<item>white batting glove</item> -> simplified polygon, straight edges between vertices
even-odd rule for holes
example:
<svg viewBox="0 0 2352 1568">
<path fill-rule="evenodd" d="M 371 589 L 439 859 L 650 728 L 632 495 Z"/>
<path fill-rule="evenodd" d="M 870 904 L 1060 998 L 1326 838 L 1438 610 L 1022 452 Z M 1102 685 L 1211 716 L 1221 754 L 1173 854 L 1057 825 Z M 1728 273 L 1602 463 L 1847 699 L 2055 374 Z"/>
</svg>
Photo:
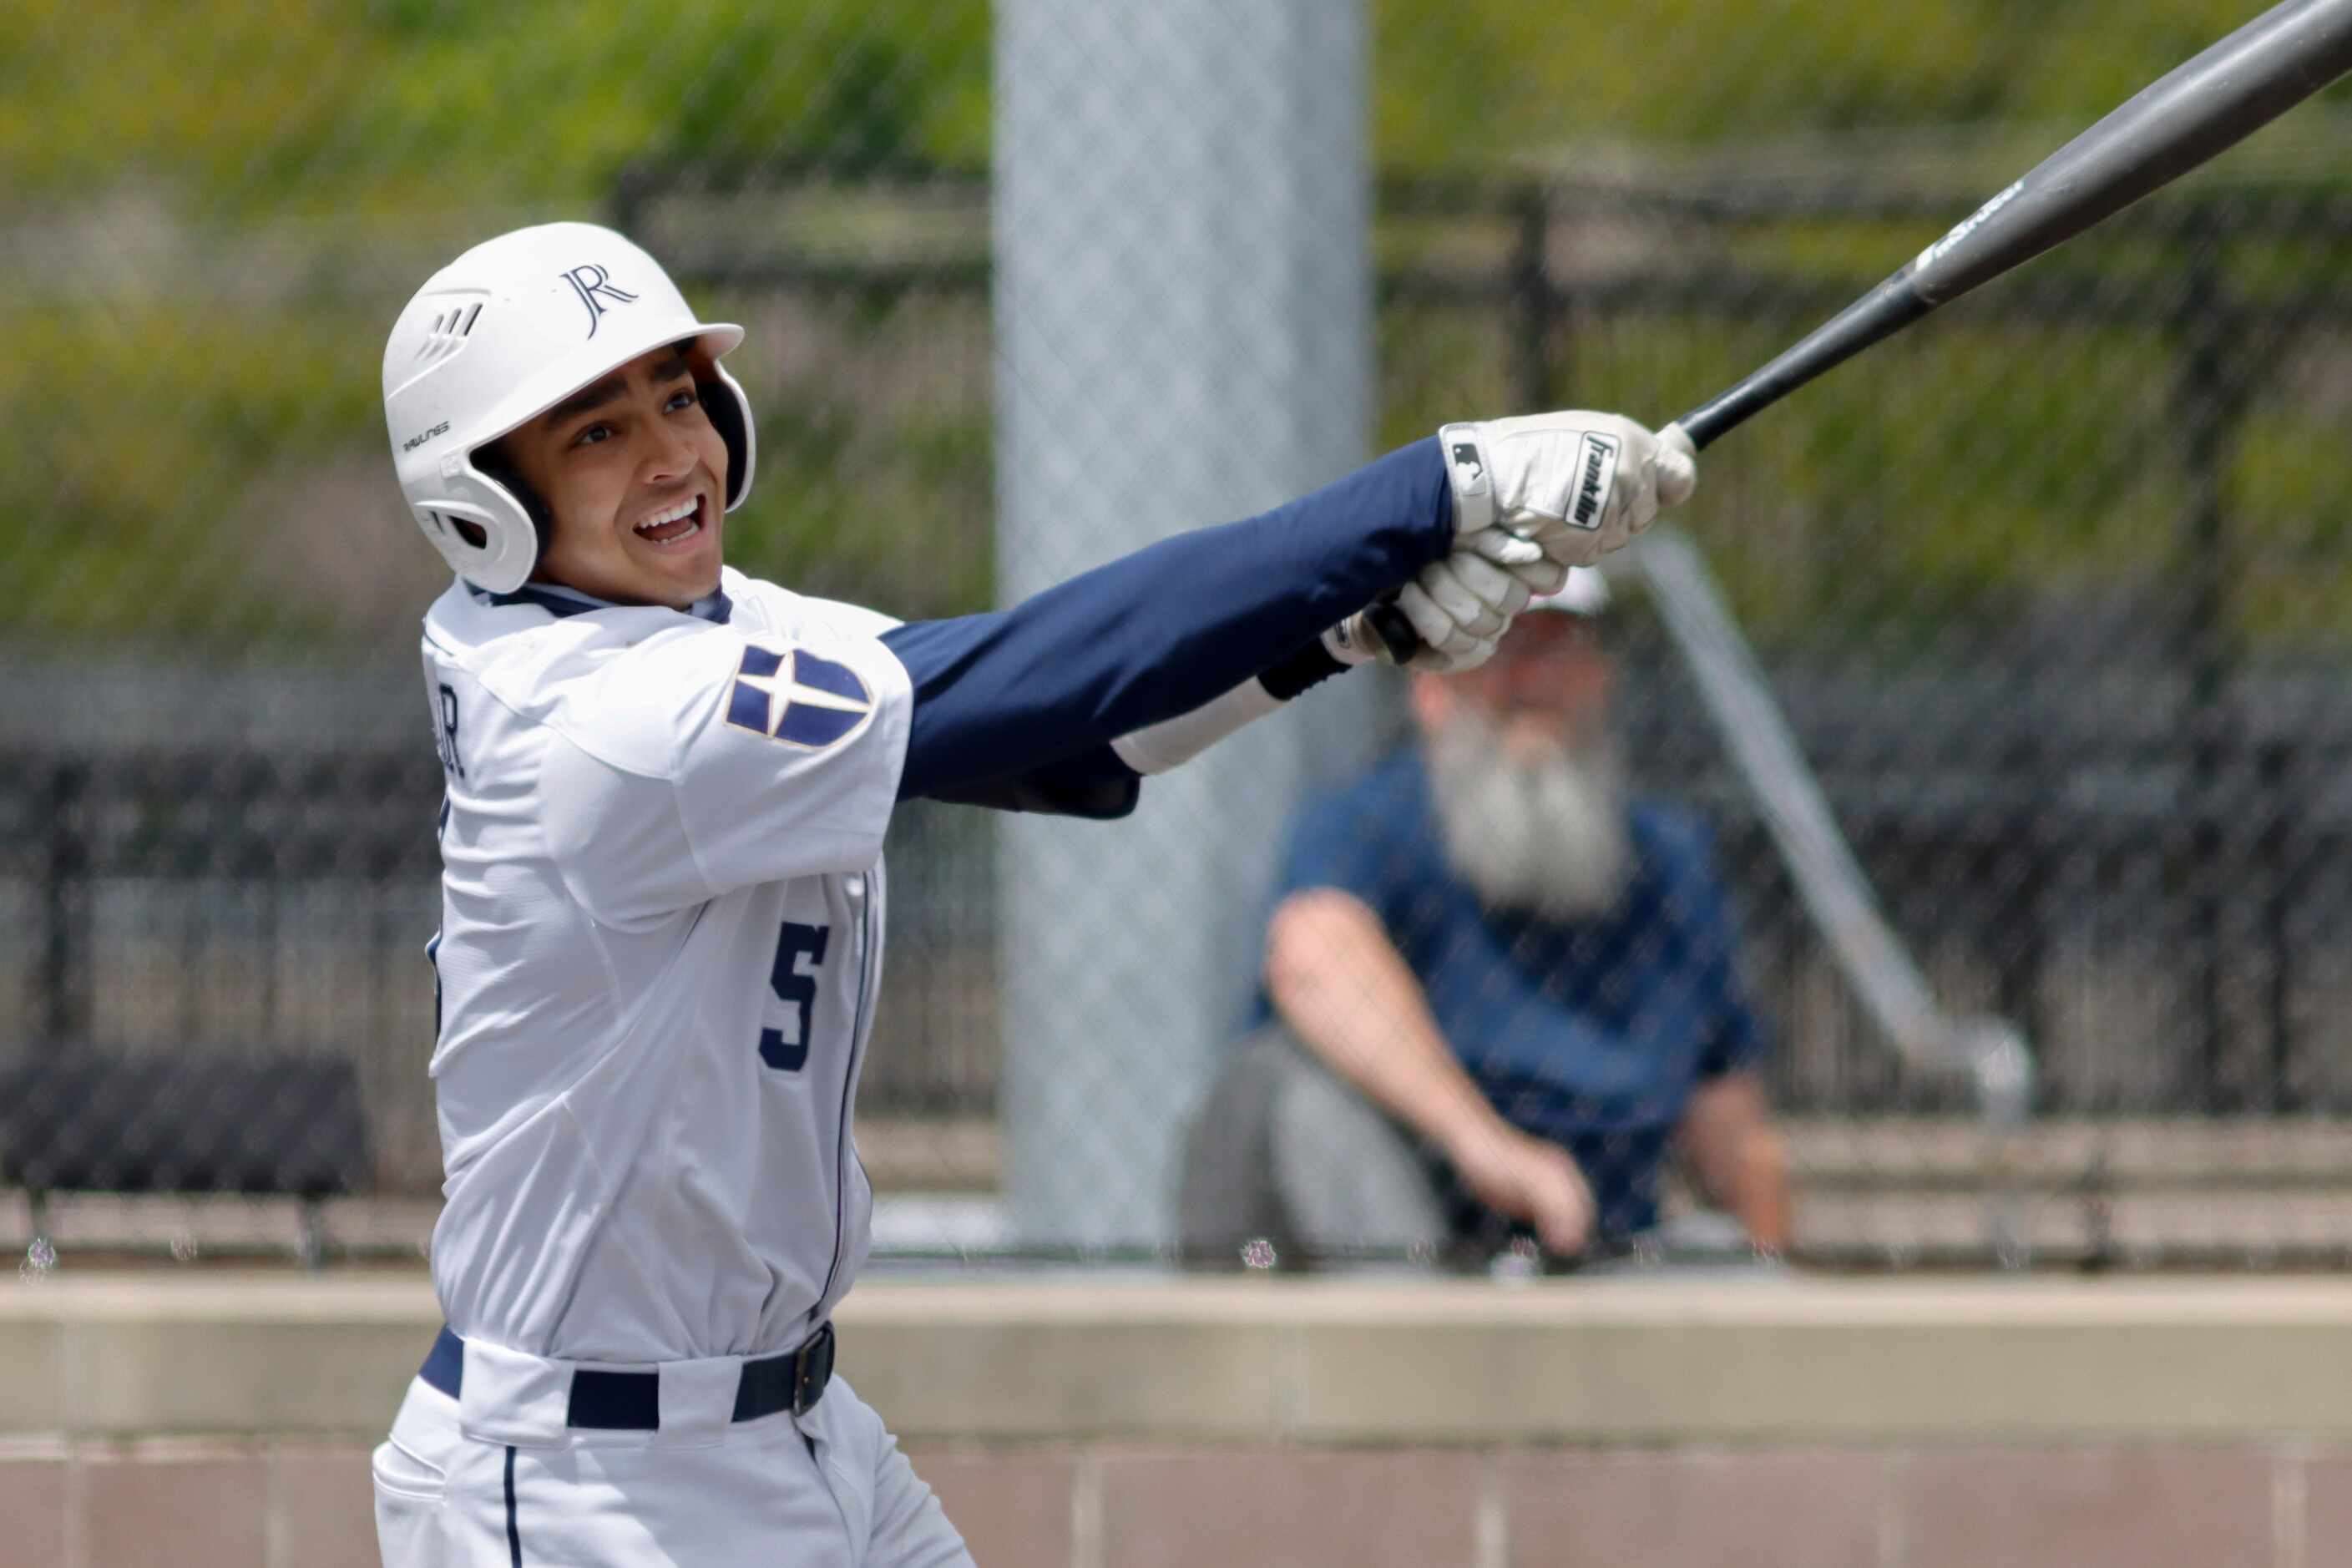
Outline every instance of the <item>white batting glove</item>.
<svg viewBox="0 0 2352 1568">
<path fill-rule="evenodd" d="M 1569 570 L 1548 560 L 1539 545 L 1496 526 L 1458 538 L 1451 555 L 1427 567 L 1400 593 L 1396 605 L 1413 626 L 1423 646 L 1407 663 L 1408 667 L 1450 672 L 1484 663 L 1514 617 L 1525 608 L 1536 592 L 1554 592 Z"/>
<path fill-rule="evenodd" d="M 1471 631 L 1444 611 L 1418 583 L 1407 585 L 1393 603 L 1354 614 L 1323 634 L 1323 645 L 1339 663 L 1353 665 L 1377 658 L 1417 671 L 1448 674 L 1476 668 L 1491 658 L 1500 640 L 1501 629 L 1483 634 Z M 1401 648 L 1381 634 L 1379 624 L 1383 616 L 1400 616 L 1404 622 L 1409 647 Z"/>
<path fill-rule="evenodd" d="M 1457 532 L 1453 551 L 1402 589 L 1390 609 L 1411 627 L 1412 647 L 1380 635 L 1380 610 L 1355 616 L 1326 636 L 1336 657 L 1379 657 L 1413 669 L 1446 674 L 1475 668 L 1490 659 L 1505 630 L 1535 595 L 1559 592 L 1571 568 L 1624 542 L 1655 518 L 1662 492 L 1670 504 L 1687 496 L 1696 479 L 1685 441 L 1664 440 L 1621 416 L 1575 413 L 1445 426 L 1441 433 L 1455 498 Z"/>
<path fill-rule="evenodd" d="M 1507 612 L 1456 574 L 1451 561 L 1435 563 L 1401 591 L 1394 603 L 1418 635 L 1420 647 L 1401 662 L 1408 668 L 1448 674 L 1483 665 L 1493 654 L 1517 607 L 1524 607 L 1524 589 L 1514 580 L 1487 566 L 1509 588 L 1522 588 L 1520 605 Z M 1395 651 L 1383 649 L 1395 661 Z"/>
<path fill-rule="evenodd" d="M 1475 668 L 1490 658 L 1504 632 L 1534 596 L 1558 592 L 1570 569 L 1548 558 L 1541 545 L 1496 525 L 1460 536 L 1449 556 L 1429 566 L 1400 592 L 1393 606 L 1412 626 L 1420 647 L 1401 660 L 1370 620 L 1356 616 L 1333 633 L 1342 640 L 1369 645 L 1372 654 L 1414 669 L 1446 674 Z"/>
<path fill-rule="evenodd" d="M 1450 555 L 1428 566 L 1399 593 L 1385 612 L 1401 616 L 1412 632 L 1410 649 L 1394 647 L 1380 633 L 1381 609 L 1352 616 L 1325 634 L 1324 643 L 1336 658 L 1350 663 L 1379 658 L 1409 668 L 1443 674 L 1475 668 L 1490 658 L 1506 629 L 1536 595 L 1557 592 L 1570 570 L 1547 559 L 1540 546 L 1497 526 L 1459 537 Z"/>
<path fill-rule="evenodd" d="M 1458 537 L 1451 555 L 1423 570 L 1415 582 L 1444 613 L 1476 635 L 1496 635 L 1537 595 L 1556 593 L 1565 583 L 1570 568 L 1547 557 L 1541 545 L 1496 525 Z"/>
<path fill-rule="evenodd" d="M 1661 509 L 1685 500 L 1696 486 L 1696 451 L 1678 427 L 1671 426 L 1664 437 L 1621 415 L 1580 410 L 1445 426 L 1439 432 L 1454 495 L 1458 540 L 1466 540 L 1496 527 L 1538 544 L 1546 559 L 1561 567 L 1588 565 L 1628 542 L 1650 525 Z"/>
</svg>

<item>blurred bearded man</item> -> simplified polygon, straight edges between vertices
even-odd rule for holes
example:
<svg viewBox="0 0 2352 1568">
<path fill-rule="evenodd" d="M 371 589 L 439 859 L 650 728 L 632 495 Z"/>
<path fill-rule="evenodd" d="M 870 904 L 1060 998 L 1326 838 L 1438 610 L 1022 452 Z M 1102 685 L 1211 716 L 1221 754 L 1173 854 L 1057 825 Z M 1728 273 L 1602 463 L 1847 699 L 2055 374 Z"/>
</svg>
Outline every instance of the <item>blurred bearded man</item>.
<svg viewBox="0 0 2352 1568">
<path fill-rule="evenodd" d="M 1558 921 L 1594 919 L 1609 911 L 1623 890 L 1633 856 L 1620 742 L 1605 722 L 1605 698 L 1598 691 L 1579 695 L 1563 725 L 1559 694 L 1528 683 L 1524 689 L 1498 684 L 1496 709 L 1442 692 L 1424 693 L 1417 701 L 1440 705 L 1424 726 L 1424 757 L 1432 796 L 1448 863 L 1491 910 L 1520 911 Z M 1517 663 L 1532 673 L 1558 664 L 1568 679 L 1606 679 L 1605 661 L 1543 657 L 1549 649 L 1530 648 Z M 1584 633 L 1576 620 L 1559 616 L 1529 635 L 1529 642 L 1571 642 Z"/>
<path fill-rule="evenodd" d="M 1684 813 L 1632 796 L 1610 710 L 1616 668 L 1602 641 L 1609 588 L 1598 571 L 1577 569 L 1559 594 L 1530 606 L 1482 669 L 1411 687 L 1417 742 L 1297 816 L 1266 937 L 1259 1026 L 1231 1061 L 1192 1131 L 1181 1223 L 1187 1247 L 1213 1258 L 1259 1237 L 1324 1257 L 1495 1245 L 1528 1237 L 1555 1258 L 1622 1247 L 1658 1230 L 1662 1168 L 1678 1147 L 1701 1197 L 1735 1219 L 1759 1255 L 1784 1249 L 1790 1222 L 1785 1157 L 1757 1075 L 1764 1038 L 1737 975 L 1735 937 L 1702 826 Z"/>
</svg>

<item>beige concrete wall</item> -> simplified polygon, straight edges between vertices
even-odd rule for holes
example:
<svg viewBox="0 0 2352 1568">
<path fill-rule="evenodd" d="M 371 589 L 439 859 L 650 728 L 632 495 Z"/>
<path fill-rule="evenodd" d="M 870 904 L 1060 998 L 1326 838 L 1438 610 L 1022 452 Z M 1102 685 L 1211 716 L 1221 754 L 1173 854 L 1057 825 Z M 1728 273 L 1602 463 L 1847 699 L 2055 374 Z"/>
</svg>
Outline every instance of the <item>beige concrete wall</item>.
<svg viewBox="0 0 2352 1568">
<path fill-rule="evenodd" d="M 1123 1568 L 1130 1563 L 1853 1564 L 1859 1568 L 2020 1563 L 2311 1567 L 2352 1560 L 2352 1282 L 2327 1280 L 1860 1282 L 1701 1279 L 1476 1283 L 1141 1279 L 864 1284 L 842 1311 L 843 1370 L 898 1429 L 985 1563 Z M 421 1281 L 152 1274 L 80 1279 L 0 1287 L 0 1568 L 326 1567 L 373 1562 L 364 1460 L 438 1321 Z"/>
</svg>

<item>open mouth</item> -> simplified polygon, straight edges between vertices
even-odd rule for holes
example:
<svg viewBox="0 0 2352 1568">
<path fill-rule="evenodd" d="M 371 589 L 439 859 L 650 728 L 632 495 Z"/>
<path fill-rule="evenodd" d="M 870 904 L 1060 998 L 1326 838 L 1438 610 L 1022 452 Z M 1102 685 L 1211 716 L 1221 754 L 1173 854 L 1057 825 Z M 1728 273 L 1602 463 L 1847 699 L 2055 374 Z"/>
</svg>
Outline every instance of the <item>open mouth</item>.
<svg viewBox="0 0 2352 1568">
<path fill-rule="evenodd" d="M 698 495 L 649 515 L 632 526 L 636 536 L 658 547 L 676 547 L 690 541 L 703 532 L 706 523 L 707 497 Z"/>
</svg>

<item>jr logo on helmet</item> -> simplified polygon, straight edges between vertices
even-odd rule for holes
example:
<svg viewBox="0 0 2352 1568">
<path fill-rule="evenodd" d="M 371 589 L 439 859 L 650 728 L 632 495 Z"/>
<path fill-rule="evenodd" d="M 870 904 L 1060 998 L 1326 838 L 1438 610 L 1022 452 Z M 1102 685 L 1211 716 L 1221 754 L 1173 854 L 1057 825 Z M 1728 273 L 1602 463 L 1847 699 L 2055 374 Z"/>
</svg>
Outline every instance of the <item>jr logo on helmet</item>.
<svg viewBox="0 0 2352 1568">
<path fill-rule="evenodd" d="M 601 265 L 588 264 L 570 269 L 562 275 L 574 289 L 589 314 L 590 325 L 587 336 L 593 339 L 602 316 L 607 308 L 599 299 L 619 305 L 633 302 L 639 297 L 611 283 L 605 269 Z"/>
</svg>

